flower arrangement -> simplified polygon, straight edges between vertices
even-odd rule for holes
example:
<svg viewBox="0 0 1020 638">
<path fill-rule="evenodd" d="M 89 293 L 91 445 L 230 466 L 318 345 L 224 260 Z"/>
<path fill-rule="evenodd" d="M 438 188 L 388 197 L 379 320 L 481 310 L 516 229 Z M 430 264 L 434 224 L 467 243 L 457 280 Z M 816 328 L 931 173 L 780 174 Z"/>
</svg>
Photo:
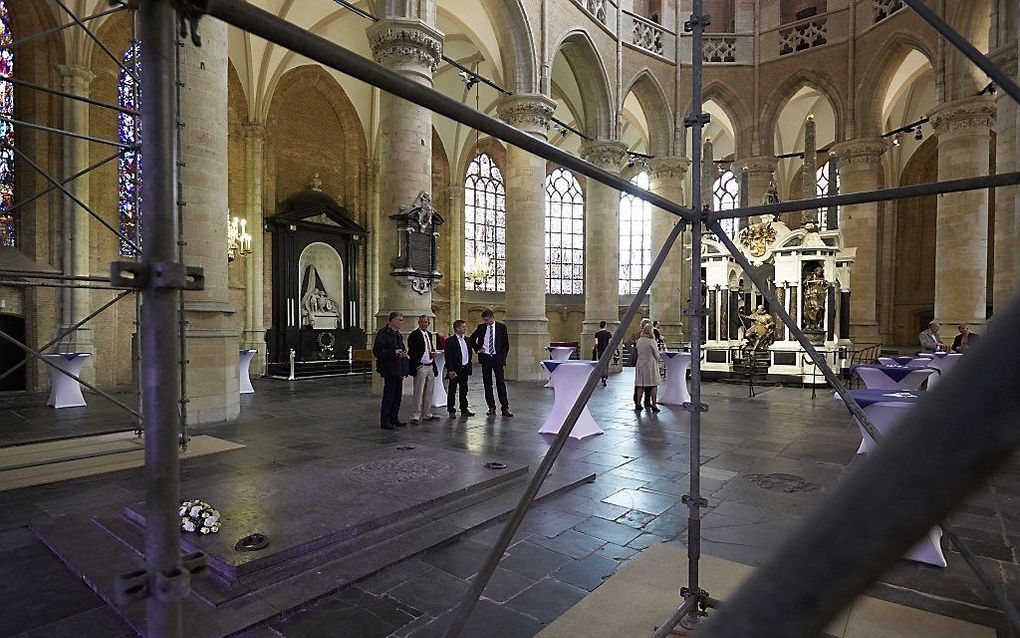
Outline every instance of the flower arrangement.
<svg viewBox="0 0 1020 638">
<path fill-rule="evenodd" d="M 197 532 L 201 534 L 209 534 L 218 532 L 220 527 L 220 512 L 204 501 L 198 500 L 183 501 L 178 511 L 181 518 L 181 529 L 185 532 Z"/>
</svg>

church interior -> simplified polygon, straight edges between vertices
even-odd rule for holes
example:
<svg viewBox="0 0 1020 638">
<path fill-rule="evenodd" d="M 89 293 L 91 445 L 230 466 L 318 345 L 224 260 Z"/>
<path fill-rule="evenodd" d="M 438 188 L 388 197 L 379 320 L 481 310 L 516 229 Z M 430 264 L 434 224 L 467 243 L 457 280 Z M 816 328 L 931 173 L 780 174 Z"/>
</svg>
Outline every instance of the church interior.
<svg viewBox="0 0 1020 638">
<path fill-rule="evenodd" d="M 1017 99 L 1020 4 L 1008 0 L 0 0 L 0 583 L 0 636 L 486 637 L 633 636 L 1020 636 L 1020 456 L 1016 319 L 1020 294 L 1020 110 Z M 424 390 L 401 374 L 399 429 L 378 418 L 386 378 L 377 344 L 397 313 L 406 339 L 421 325 L 438 345 L 407 371 L 439 364 Z M 499 365 L 495 343 L 481 341 L 459 417 L 447 373 L 458 320 L 484 335 L 488 309 L 510 343 Z M 740 613 L 784 617 L 760 595 L 782 562 L 806 559 L 787 572 L 790 622 L 739 624 Z M 646 319 L 661 410 L 636 398 Z M 497 416 L 488 374 L 495 365 L 510 397 Z"/>
</svg>

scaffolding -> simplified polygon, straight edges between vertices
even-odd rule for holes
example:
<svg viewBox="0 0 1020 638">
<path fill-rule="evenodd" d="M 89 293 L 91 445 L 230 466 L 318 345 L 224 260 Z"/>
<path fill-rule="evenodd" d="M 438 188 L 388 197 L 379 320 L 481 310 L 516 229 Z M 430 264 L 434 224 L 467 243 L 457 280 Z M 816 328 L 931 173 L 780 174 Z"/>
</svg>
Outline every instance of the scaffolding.
<svg viewBox="0 0 1020 638">
<path fill-rule="evenodd" d="M 35 349 L 2 331 L 0 338 L 24 350 L 26 358 L 0 373 L 0 381 L 15 373 L 33 359 L 72 379 L 132 415 L 136 436 L 142 436 L 144 430 L 142 372 L 142 292 L 133 282 L 117 281 L 113 278 L 67 273 L 70 254 L 62 255 L 64 274 L 54 274 L 32 270 L 0 269 L 0 286 L 15 288 L 45 288 L 101 290 L 118 292 L 112 299 L 58 332 L 57 336 Z M 130 407 L 107 392 L 47 360 L 42 354 L 54 347 L 125 298 L 131 296 L 134 303 L 134 331 L 132 338 L 135 406 Z M 142 259 L 144 217 L 141 213 L 141 170 L 139 160 L 132 163 L 131 181 L 136 186 L 129 195 L 130 206 L 136 215 L 131 232 L 116 228 L 72 192 L 69 185 L 79 179 L 85 179 L 111 162 L 122 159 L 126 153 L 141 153 L 141 144 L 106 139 L 75 131 L 0 115 L 1 120 L 13 126 L 37 130 L 44 133 L 115 147 L 115 152 L 92 164 L 59 180 L 18 147 L 0 143 L 47 182 L 48 186 L 16 202 L 8 210 L 14 212 L 57 190 L 63 200 L 79 208 L 116 238 L 136 263 Z M 137 88 L 140 77 L 140 55 L 131 55 L 125 64 L 87 23 L 127 11 L 130 26 L 129 51 L 140 46 L 138 4 L 116 0 L 110 1 L 111 8 L 82 17 L 61 0 L 53 1 L 67 21 L 59 26 L 22 37 L 2 47 L 12 50 L 21 45 L 71 29 L 79 29 L 116 64 L 119 70 L 133 79 Z M 136 131 L 142 115 L 140 110 L 34 83 L 15 77 L 0 75 L 0 80 L 27 91 L 36 91 L 110 110 L 136 119 Z M 177 422 L 180 430 L 179 441 L 183 450 L 187 444 L 187 362 L 185 354 L 185 332 L 184 297 L 180 293 L 178 317 L 178 357 L 180 397 Z M 184 242 L 179 240 L 183 223 L 183 198 L 179 196 L 174 239 L 179 245 L 178 260 L 183 260 Z M 177 127 L 181 128 L 178 82 L 176 99 Z M 180 134 L 175 136 L 179 154 Z"/>
<path fill-rule="evenodd" d="M 144 138 L 141 146 L 147 166 L 142 195 L 144 253 L 134 262 L 116 262 L 112 268 L 110 287 L 135 287 L 143 292 L 140 333 L 147 363 L 141 368 L 146 446 L 146 572 L 134 577 L 148 603 L 147 635 L 174 638 L 181 635 L 180 601 L 190 593 L 189 575 L 201 570 L 201 556 L 180 557 L 177 514 L 179 479 L 178 463 L 179 395 L 175 376 L 183 373 L 184 360 L 169 335 L 184 328 L 178 297 L 182 290 L 202 287 L 202 271 L 182 265 L 182 245 L 173 245 L 180 221 L 170 212 L 181 204 L 173 135 L 180 125 L 174 110 L 175 15 L 199 45 L 196 27 L 206 13 L 231 25 L 656 206 L 680 218 L 659 251 L 621 323 L 630 323 L 674 244 L 686 229 L 692 229 L 691 296 L 685 314 L 692 319 L 691 401 L 683 406 L 690 412 L 690 467 L 700 468 L 700 416 L 709 409 L 701 400 L 700 318 L 704 316 L 699 259 L 703 227 L 723 243 L 863 427 L 877 441 L 880 435 L 843 384 L 720 226 L 721 220 L 1020 184 L 1020 172 L 713 212 L 701 202 L 702 129 L 708 118 L 702 111 L 702 55 L 692 55 L 692 112 L 684 124 L 692 130 L 692 206 L 685 207 L 657 195 L 265 11 L 242 0 L 140 0 L 140 41 L 147 68 L 142 76 Z M 775 638 L 815 635 L 919 538 L 1006 461 L 1020 444 L 1020 392 L 1020 330 L 1016 330 L 1020 304 L 1017 298 L 953 374 L 928 393 L 881 445 L 723 606 L 702 589 L 699 569 L 702 496 L 698 471 L 692 471 L 687 495 L 689 571 L 680 604 L 654 635 L 663 638 L 679 623 L 697 626 L 709 608 L 719 607 L 699 632 L 706 636 L 745 637 L 765 626 Z M 458 636 L 620 343 L 624 332 L 617 331 L 589 378 L 482 567 L 453 614 L 446 637 Z M 1019 103 L 1020 87 L 918 0 L 902 0 Z M 948 527 L 947 534 L 998 601 L 1010 622 L 1020 628 L 1015 608 Z M 693 0 L 693 11 L 685 26 L 697 54 L 707 20 L 700 0 Z M 899 499 L 902 493 L 916 496 L 906 504 Z M 52 177 L 49 182 L 70 196 Z M 966 432 L 954 425 L 967 421 Z"/>
</svg>

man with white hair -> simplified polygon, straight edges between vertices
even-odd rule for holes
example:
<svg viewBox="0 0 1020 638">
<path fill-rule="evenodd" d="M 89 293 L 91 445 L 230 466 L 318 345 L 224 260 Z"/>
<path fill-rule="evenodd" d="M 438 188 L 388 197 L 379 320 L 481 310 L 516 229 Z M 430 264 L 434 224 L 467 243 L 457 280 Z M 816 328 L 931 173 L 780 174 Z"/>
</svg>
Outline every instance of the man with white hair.
<svg viewBox="0 0 1020 638">
<path fill-rule="evenodd" d="M 929 324 L 927 329 L 919 334 L 919 341 L 922 353 L 927 353 L 942 352 L 946 351 L 945 345 L 941 340 L 938 335 L 940 328 L 940 324 L 933 320 Z"/>
</svg>

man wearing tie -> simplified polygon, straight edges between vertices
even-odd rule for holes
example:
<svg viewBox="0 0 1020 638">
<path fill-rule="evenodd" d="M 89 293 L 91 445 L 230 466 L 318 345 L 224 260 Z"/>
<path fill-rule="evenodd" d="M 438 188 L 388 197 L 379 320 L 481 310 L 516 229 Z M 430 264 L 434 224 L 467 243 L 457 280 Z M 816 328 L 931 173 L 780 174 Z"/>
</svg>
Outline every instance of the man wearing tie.
<svg viewBox="0 0 1020 638">
<path fill-rule="evenodd" d="M 432 414 L 432 407 L 434 380 L 438 373 L 435 361 L 435 335 L 428 330 L 430 319 L 425 315 L 420 315 L 418 319 L 418 328 L 409 335 L 407 341 L 411 372 L 413 379 L 413 396 L 414 406 L 411 420 L 411 424 L 417 424 L 423 421 L 434 421 L 440 418 Z"/>
<path fill-rule="evenodd" d="M 446 340 L 445 349 L 445 375 L 448 380 L 447 407 L 450 418 L 454 418 L 456 414 L 456 400 L 459 393 L 460 410 L 463 417 L 475 416 L 468 408 L 467 392 L 468 388 L 468 379 L 472 372 L 471 349 L 465 336 L 466 332 L 466 322 L 462 320 L 455 320 L 454 325 L 454 333 Z"/>
<path fill-rule="evenodd" d="M 482 366 L 485 395 L 488 406 L 487 414 L 491 416 L 496 414 L 496 403 L 493 393 L 493 376 L 495 376 L 502 417 L 511 417 L 504 377 L 504 368 L 509 351 L 508 333 L 505 324 L 495 321 L 492 309 L 485 309 L 481 314 L 482 323 L 478 325 L 471 337 L 471 347 L 477 353 Z"/>
</svg>

